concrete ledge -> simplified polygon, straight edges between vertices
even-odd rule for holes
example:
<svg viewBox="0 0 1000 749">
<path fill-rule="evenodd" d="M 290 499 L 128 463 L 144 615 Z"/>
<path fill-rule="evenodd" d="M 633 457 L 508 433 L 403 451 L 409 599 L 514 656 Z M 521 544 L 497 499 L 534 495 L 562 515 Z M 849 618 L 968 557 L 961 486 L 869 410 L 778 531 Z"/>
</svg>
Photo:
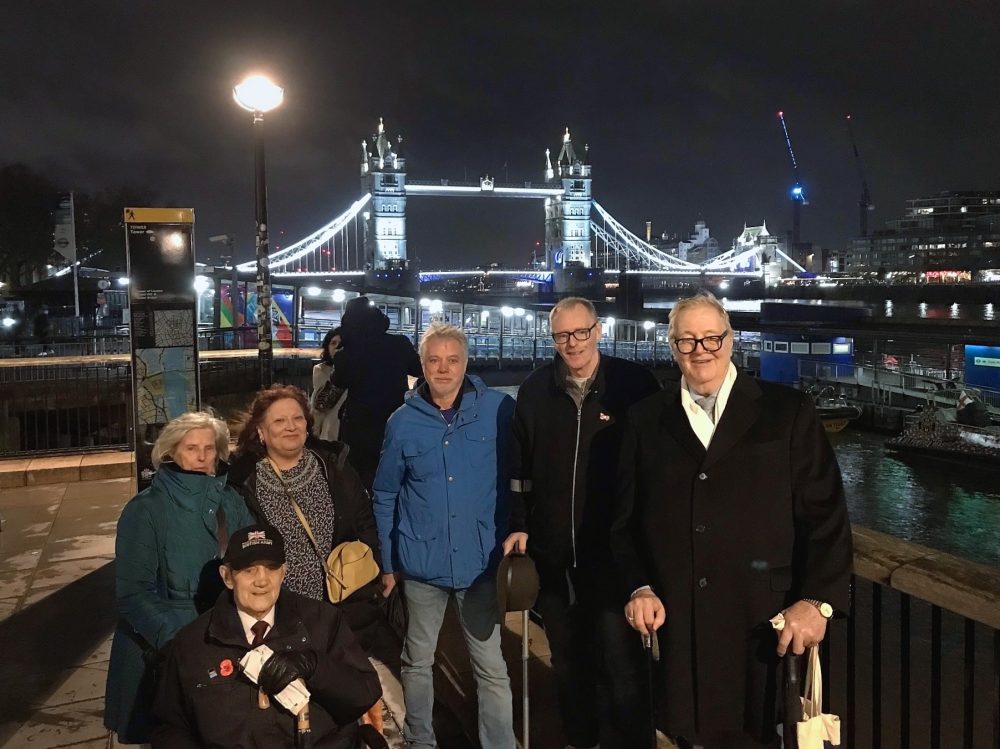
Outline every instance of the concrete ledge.
<svg viewBox="0 0 1000 749">
<path fill-rule="evenodd" d="M 113 453 L 101 453 L 83 456 L 80 465 L 80 480 L 84 481 L 130 477 L 135 475 L 135 467 L 134 454 L 130 452 L 115 452 Z"/>
<path fill-rule="evenodd" d="M 82 460 L 82 455 L 74 455 L 56 456 L 32 459 L 26 471 L 26 485 L 31 486 L 43 484 L 74 482 L 80 481 L 80 464 Z"/>
<path fill-rule="evenodd" d="M 996 629 L 1000 629 L 1000 568 L 975 563 L 916 544 L 906 542 L 878 532 L 856 527 L 854 531 L 855 557 L 855 574 L 901 593 L 905 593 Z"/>
<path fill-rule="evenodd" d="M 34 458 L 20 458 L 0 460 L 0 490 L 39 485 L 119 478 L 134 476 L 135 471 L 134 454 L 130 452 L 115 451 L 96 453 L 62 455 Z"/>
<path fill-rule="evenodd" d="M 26 472 L 30 463 L 30 459 L 10 459 L 0 461 L 0 489 L 17 488 L 22 487 L 26 485 Z"/>
</svg>

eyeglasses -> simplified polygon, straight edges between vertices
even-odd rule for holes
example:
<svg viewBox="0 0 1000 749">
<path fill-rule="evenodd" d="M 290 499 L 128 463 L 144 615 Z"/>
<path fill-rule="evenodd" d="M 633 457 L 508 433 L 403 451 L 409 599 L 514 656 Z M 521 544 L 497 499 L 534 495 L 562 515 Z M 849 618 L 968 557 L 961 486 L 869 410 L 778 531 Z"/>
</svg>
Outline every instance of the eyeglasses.
<svg viewBox="0 0 1000 749">
<path fill-rule="evenodd" d="M 724 339 L 728 336 L 729 331 L 719 335 L 708 336 L 701 338 L 696 338 L 690 337 L 674 339 L 674 344 L 679 352 L 683 354 L 690 354 L 695 352 L 700 343 L 705 352 L 715 352 L 721 349 L 723 344 Z"/>
<path fill-rule="evenodd" d="M 566 344 L 571 336 L 579 341 L 587 341 L 591 336 L 592 330 L 597 326 L 598 322 L 596 321 L 588 328 L 583 328 L 571 331 L 552 333 L 552 338 L 556 344 Z"/>
</svg>

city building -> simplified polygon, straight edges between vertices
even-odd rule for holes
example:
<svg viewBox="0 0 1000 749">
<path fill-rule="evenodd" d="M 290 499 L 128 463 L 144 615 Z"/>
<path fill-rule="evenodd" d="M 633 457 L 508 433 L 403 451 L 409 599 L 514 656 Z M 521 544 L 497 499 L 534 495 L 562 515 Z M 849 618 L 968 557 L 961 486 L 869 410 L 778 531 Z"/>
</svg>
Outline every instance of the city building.
<svg viewBox="0 0 1000 749">
<path fill-rule="evenodd" d="M 651 244 L 658 249 L 688 262 L 703 263 L 712 259 L 719 254 L 719 245 L 718 240 L 711 236 L 710 230 L 704 220 L 698 220 L 695 225 L 694 230 L 685 240 L 679 239 L 677 235 L 671 236 L 664 232 L 660 239 L 652 241 Z"/>
<path fill-rule="evenodd" d="M 886 222 L 885 228 L 874 232 L 871 236 L 853 238 L 846 258 L 848 271 L 929 274 L 959 280 L 964 277 L 975 278 L 988 271 L 1000 268 L 1000 191 L 944 191 L 935 196 L 907 200 L 905 216 Z"/>
</svg>

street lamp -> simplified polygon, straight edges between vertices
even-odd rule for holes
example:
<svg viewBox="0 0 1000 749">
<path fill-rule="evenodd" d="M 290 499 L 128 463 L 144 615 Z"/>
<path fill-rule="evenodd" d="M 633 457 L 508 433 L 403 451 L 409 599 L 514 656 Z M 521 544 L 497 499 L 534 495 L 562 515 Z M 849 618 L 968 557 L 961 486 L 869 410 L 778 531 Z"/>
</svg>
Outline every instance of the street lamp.
<svg viewBox="0 0 1000 749">
<path fill-rule="evenodd" d="M 281 104 L 284 90 L 264 75 L 252 75 L 233 88 L 234 100 L 243 108 L 252 112 L 255 146 L 255 190 L 257 314 L 259 381 L 261 388 L 271 386 L 273 378 L 273 358 L 271 316 L 271 291 L 268 254 L 268 238 L 263 115 Z"/>
</svg>

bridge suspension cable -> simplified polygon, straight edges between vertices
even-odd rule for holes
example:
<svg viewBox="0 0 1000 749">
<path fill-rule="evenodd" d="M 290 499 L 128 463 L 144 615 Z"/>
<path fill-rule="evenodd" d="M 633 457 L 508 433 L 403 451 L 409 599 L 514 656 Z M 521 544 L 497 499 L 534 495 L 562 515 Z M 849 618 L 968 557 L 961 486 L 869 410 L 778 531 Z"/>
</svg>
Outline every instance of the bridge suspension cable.
<svg viewBox="0 0 1000 749">
<path fill-rule="evenodd" d="M 304 258 L 308 259 L 323 252 L 325 245 L 332 242 L 332 251 L 336 251 L 336 238 L 371 200 L 371 194 L 367 193 L 355 202 L 343 213 L 332 221 L 306 237 L 291 245 L 269 254 L 269 263 L 272 270 L 292 270 L 288 266 L 300 261 Z M 237 266 L 240 272 L 253 272 L 256 267 L 256 261 L 248 261 Z M 344 249 L 345 266 L 349 264 L 347 249 L 347 236 L 341 241 Z"/>
<path fill-rule="evenodd" d="M 603 240 L 619 254 L 643 267 L 668 271 L 698 272 L 700 266 L 667 254 L 641 239 L 621 224 L 595 200 L 592 204 L 594 209 L 603 221 L 603 225 L 592 220 L 591 228 L 595 235 Z"/>
</svg>

